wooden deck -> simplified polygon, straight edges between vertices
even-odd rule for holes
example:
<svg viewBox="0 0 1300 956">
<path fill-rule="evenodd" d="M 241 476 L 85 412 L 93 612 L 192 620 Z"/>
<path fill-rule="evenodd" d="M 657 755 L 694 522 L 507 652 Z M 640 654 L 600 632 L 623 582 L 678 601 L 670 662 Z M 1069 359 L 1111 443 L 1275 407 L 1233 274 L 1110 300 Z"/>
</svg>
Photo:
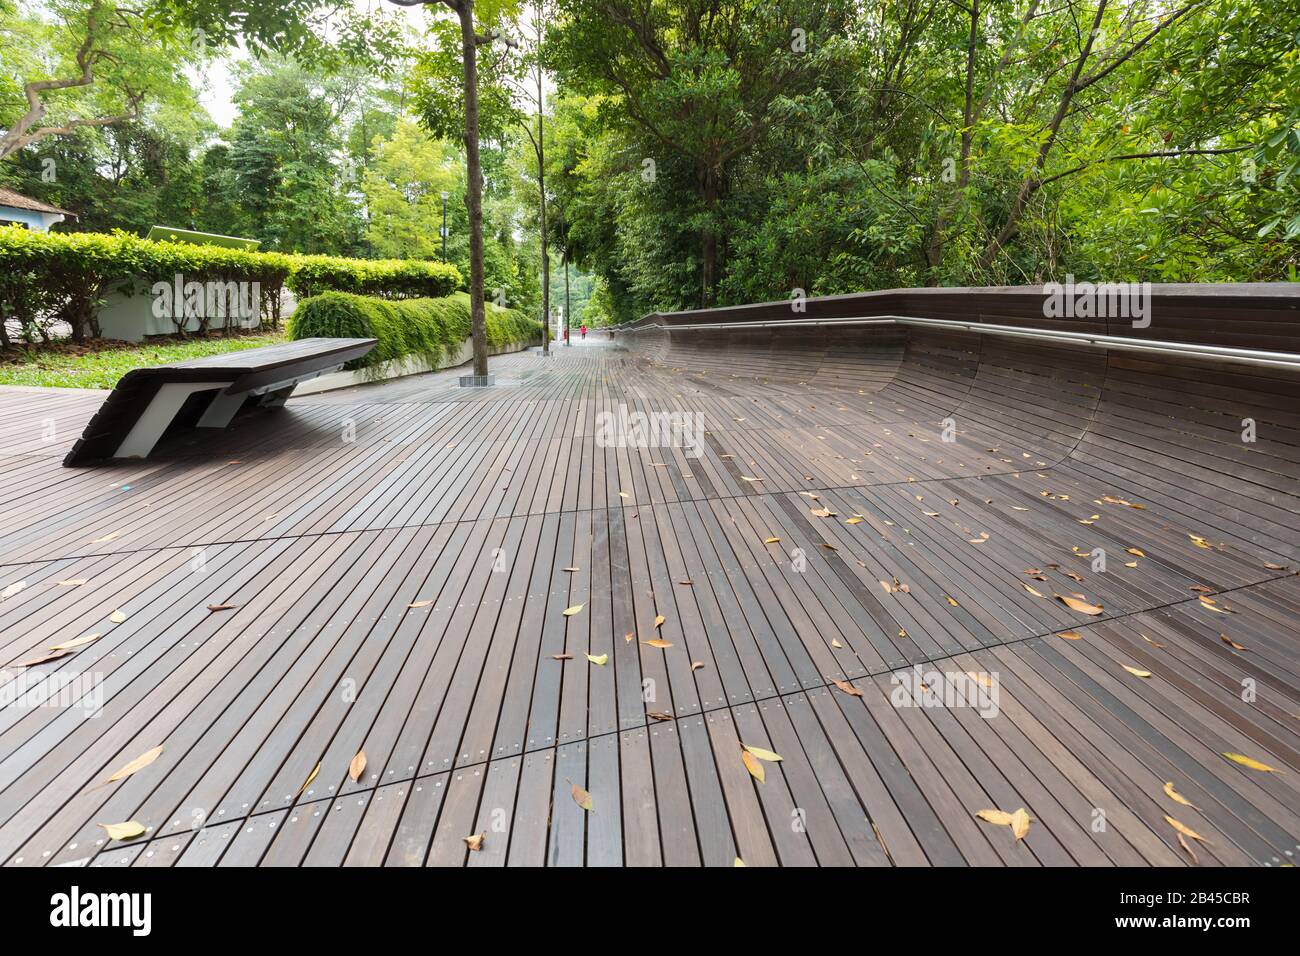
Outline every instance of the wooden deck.
<svg viewBox="0 0 1300 956">
<path fill-rule="evenodd" d="M 1189 840 L 1200 866 L 1291 863 L 1300 839 L 1300 578 L 1296 578 L 1300 427 L 1294 388 L 1089 352 L 882 336 L 854 361 L 763 359 L 758 351 L 576 345 L 547 360 L 530 352 L 493 359 L 496 388 L 457 390 L 454 370 L 300 399 L 218 437 L 173 439 L 149 462 L 67 470 L 58 464 L 104 393 L 0 388 L 0 651 L 4 687 L 34 694 L 81 674 L 64 706 L 33 706 L 27 697 L 0 708 L 0 860 L 7 865 L 734 865 L 1192 865 L 1168 817 L 1205 838 Z M 597 415 L 628 410 L 700 414 L 706 430 L 699 459 L 679 447 L 603 447 Z M 898 706 L 891 676 L 919 664 L 933 692 L 973 671 L 997 687 L 995 717 L 971 707 Z M 1274 430 L 1245 452 L 1228 438 L 1247 404 Z M 974 813 L 1024 807 L 1034 819 L 1023 841 Z M 1187 412 L 1197 387 L 1214 393 L 1231 422 Z M 742 744 L 778 752 L 758 783 L 742 763 Z M 100 824 L 136 820 L 146 837 L 107 845 Z M 16 667 L 87 633 L 101 637 L 43 665 Z M 163 753 L 140 771 L 105 786 L 113 772 L 160 745 Z M 1053 596 L 1082 596 L 1105 613 L 1082 615 Z M 1224 758 L 1236 752 L 1284 772 L 1258 772 Z M 347 767 L 360 750 L 367 768 L 355 783 Z M 942 418 L 953 416 L 958 440 L 942 441 Z M 1093 549 L 1107 550 L 1107 572 L 1092 571 Z M 591 793 L 590 812 L 573 798 L 574 784 Z M 478 853 L 463 838 L 485 833 Z"/>
</svg>

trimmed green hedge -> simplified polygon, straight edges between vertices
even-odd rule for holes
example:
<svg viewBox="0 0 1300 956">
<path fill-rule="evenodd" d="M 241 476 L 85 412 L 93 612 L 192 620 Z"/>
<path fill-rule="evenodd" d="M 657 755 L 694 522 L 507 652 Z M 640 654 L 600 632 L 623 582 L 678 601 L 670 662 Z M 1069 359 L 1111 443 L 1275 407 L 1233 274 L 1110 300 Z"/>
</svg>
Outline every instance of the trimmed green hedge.
<svg viewBox="0 0 1300 956">
<path fill-rule="evenodd" d="M 302 299 L 331 289 L 394 298 L 448 295 L 461 285 L 461 276 L 453 265 L 437 262 L 393 260 L 365 260 L 238 250 L 176 242 L 154 242 L 126 233 L 40 233 L 16 227 L 0 227 L 0 315 L 18 319 L 25 340 L 42 340 L 49 323 L 60 319 L 70 323 L 75 340 L 98 336 L 97 313 L 106 295 L 115 291 L 127 292 L 181 275 L 188 281 L 259 282 L 263 325 L 278 327 L 280 319 L 280 295 L 286 287 Z M 9 345 L 6 335 L 0 331 L 0 344 Z"/>
<path fill-rule="evenodd" d="M 366 357 L 349 364 L 349 368 L 372 366 L 406 356 L 422 357 L 437 367 L 449 350 L 457 349 L 471 336 L 470 296 L 460 293 L 441 298 L 389 300 L 337 292 L 327 292 L 300 302 L 289 323 L 289 338 L 332 337 L 377 338 L 378 344 Z M 521 346 L 541 341 L 542 324 L 517 311 L 500 308 L 489 302 L 486 307 L 488 345 L 498 348 L 513 344 Z"/>
</svg>

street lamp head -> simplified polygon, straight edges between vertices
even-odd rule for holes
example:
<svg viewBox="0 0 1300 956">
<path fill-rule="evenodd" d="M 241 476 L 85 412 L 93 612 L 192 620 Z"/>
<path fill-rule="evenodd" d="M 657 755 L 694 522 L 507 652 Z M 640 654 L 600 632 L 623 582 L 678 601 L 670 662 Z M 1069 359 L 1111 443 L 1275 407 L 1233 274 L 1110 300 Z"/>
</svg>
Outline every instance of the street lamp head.
<svg viewBox="0 0 1300 956">
<path fill-rule="evenodd" d="M 446 201 L 449 197 L 449 193 L 446 191 L 442 191 L 440 194 L 442 201 Z"/>
</svg>

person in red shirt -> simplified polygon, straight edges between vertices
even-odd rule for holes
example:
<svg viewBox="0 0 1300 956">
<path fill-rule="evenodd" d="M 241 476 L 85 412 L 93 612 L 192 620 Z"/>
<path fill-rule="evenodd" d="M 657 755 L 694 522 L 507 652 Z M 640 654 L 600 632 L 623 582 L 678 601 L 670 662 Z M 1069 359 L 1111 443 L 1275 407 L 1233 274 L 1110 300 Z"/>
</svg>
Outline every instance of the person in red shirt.
<svg viewBox="0 0 1300 956">
<path fill-rule="evenodd" d="M 584 323 L 580 328 L 581 336 L 584 340 L 587 333 L 587 328 Z"/>
</svg>

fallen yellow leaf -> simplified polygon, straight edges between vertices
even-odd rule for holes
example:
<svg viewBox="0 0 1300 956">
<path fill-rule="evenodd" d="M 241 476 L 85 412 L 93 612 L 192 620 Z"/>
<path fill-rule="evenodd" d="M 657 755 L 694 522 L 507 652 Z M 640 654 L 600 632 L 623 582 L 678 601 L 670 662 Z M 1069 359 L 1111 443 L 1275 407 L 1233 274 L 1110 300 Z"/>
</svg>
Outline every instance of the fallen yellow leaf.
<svg viewBox="0 0 1300 956">
<path fill-rule="evenodd" d="M 1235 753 L 1226 752 L 1222 755 L 1232 761 L 1247 768 L 1262 772 L 1280 773 L 1283 772 L 1249 757 Z"/>
<path fill-rule="evenodd" d="M 762 764 L 757 758 L 747 751 L 742 751 L 742 760 L 750 775 L 756 779 L 761 783 L 765 782 L 765 771 Z"/>
<path fill-rule="evenodd" d="M 110 840 L 128 840 L 143 836 L 146 832 L 146 828 L 135 820 L 122 823 L 106 824 L 101 823 L 96 825 L 103 828 Z"/>
</svg>

